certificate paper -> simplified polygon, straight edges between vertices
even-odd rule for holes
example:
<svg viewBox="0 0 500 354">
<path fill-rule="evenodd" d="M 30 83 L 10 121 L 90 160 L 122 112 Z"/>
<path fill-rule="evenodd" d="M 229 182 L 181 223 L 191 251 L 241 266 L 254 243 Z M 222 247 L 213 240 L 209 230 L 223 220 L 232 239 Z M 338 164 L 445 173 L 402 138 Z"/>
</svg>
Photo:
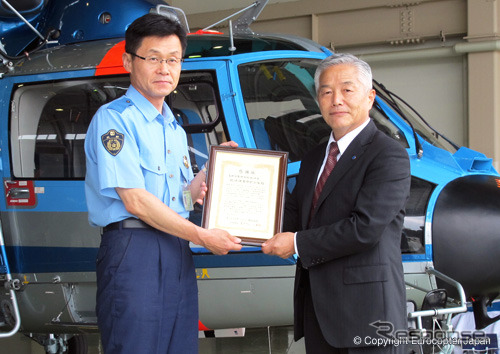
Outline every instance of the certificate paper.
<svg viewBox="0 0 500 354">
<path fill-rule="evenodd" d="M 203 226 L 207 228 L 217 228 L 226 230 L 233 235 L 241 238 L 245 243 L 258 245 L 268 239 L 281 230 L 286 176 L 287 153 L 285 152 L 212 146 L 210 153 L 209 170 L 207 183 L 208 191 L 203 214 Z"/>
</svg>

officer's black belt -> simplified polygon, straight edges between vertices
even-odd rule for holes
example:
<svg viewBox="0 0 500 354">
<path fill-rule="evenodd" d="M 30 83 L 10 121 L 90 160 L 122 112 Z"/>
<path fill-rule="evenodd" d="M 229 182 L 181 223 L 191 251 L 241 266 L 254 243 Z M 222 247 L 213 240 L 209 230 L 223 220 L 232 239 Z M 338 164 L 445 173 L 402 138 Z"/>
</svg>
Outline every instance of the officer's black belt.
<svg viewBox="0 0 500 354">
<path fill-rule="evenodd" d="M 104 227 L 103 228 L 103 232 L 105 232 L 115 230 L 126 229 L 135 228 L 150 229 L 155 230 L 154 228 L 141 220 L 133 218 L 129 218 L 118 222 L 111 223 Z"/>
</svg>

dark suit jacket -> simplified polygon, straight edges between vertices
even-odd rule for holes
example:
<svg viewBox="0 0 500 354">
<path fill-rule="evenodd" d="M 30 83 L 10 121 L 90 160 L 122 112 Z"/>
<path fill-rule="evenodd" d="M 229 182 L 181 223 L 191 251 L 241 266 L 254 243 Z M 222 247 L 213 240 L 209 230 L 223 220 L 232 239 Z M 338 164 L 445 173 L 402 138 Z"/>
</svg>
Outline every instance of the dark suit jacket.
<svg viewBox="0 0 500 354">
<path fill-rule="evenodd" d="M 378 338 L 371 323 L 379 321 L 389 321 L 398 329 L 406 329 L 406 302 L 400 244 L 405 205 L 410 191 L 410 170 L 408 154 L 401 145 L 378 130 L 371 121 L 352 142 L 343 154 L 326 182 L 308 226 L 314 187 L 325 154 L 326 144 L 322 144 L 315 148 L 303 158 L 295 189 L 286 201 L 284 231 L 298 231 L 296 240 L 299 257 L 295 281 L 294 307 L 295 313 L 295 340 L 303 337 L 303 308 L 304 290 L 309 284 L 317 318 L 325 338 L 332 346 L 339 348 L 354 347 L 354 337 L 358 336 L 363 339 L 367 336 Z M 308 272 L 309 282 L 304 281 L 304 272 Z"/>
</svg>

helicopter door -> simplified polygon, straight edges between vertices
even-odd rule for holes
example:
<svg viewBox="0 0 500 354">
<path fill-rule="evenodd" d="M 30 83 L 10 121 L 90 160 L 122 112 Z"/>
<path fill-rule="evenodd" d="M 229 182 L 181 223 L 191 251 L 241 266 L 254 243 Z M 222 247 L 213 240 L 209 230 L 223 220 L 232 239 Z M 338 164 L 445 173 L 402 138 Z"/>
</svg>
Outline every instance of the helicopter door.
<svg viewBox="0 0 500 354">
<path fill-rule="evenodd" d="M 45 324 L 84 323 L 95 323 L 95 261 L 100 239 L 99 229 L 89 226 L 84 191 L 85 164 L 84 143 L 87 128 L 94 114 L 101 105 L 124 94 L 129 85 L 129 76 L 109 78 L 88 78 L 41 81 L 36 77 L 27 77 L 22 79 L 33 81 L 13 84 L 11 99 L 9 130 L 9 146 L 10 170 L 4 171 L 5 203 L 2 207 L 1 219 L 10 270 L 17 279 L 21 279 L 23 291 L 18 294 L 25 326 L 29 323 L 32 331 L 44 331 Z"/>
</svg>

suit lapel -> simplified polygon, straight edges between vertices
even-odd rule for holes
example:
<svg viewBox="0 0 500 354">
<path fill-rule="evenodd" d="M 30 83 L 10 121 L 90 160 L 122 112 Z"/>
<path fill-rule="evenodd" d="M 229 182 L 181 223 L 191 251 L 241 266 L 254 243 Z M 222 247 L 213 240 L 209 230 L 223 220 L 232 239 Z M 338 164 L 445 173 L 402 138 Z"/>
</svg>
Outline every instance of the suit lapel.
<svg viewBox="0 0 500 354">
<path fill-rule="evenodd" d="M 332 172 L 328 178 L 318 199 L 316 208 L 319 208 L 322 203 L 330 193 L 331 193 L 335 186 L 345 173 L 351 169 L 359 160 L 359 159 L 369 146 L 377 129 L 373 122 L 371 120 L 370 122 L 349 145 L 340 158 Z M 308 206 L 311 207 L 311 201 Z"/>
</svg>

